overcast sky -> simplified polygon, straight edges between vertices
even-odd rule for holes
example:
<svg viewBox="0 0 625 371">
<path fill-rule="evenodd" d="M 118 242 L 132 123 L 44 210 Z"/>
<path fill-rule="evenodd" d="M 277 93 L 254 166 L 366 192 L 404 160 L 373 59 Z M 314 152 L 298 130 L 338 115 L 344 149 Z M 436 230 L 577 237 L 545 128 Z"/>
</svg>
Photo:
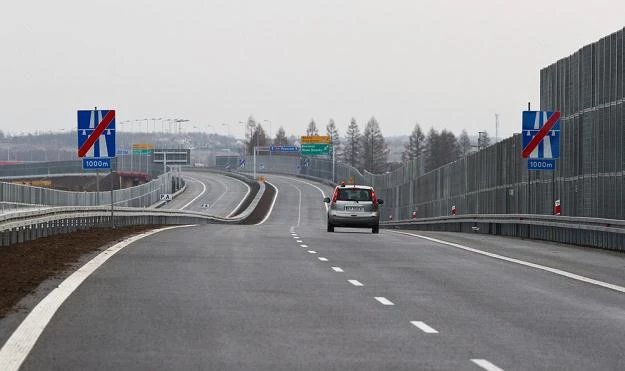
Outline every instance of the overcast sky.
<svg viewBox="0 0 625 371">
<path fill-rule="evenodd" d="M 76 110 L 97 107 L 116 109 L 117 121 L 150 118 L 173 118 L 190 119 L 184 128 L 243 136 L 242 124 L 250 114 L 260 121 L 269 120 L 273 134 L 282 125 L 288 134 L 301 135 L 312 117 L 323 130 L 331 117 L 335 120 L 342 137 L 351 117 L 355 117 L 361 128 L 372 115 L 378 119 L 384 136 L 408 134 L 418 121 L 426 131 L 432 126 L 458 133 L 463 129 L 474 134 L 483 129 L 495 136 L 495 112 L 500 114 L 499 138 L 520 130 L 521 112 L 530 100 L 534 108 L 539 108 L 539 73 L 540 69 L 625 26 L 625 1 L 533 0 L 518 1 L 328 0 L 304 1 L 292 0 L 208 1 L 121 0 L 99 1 L 13 1 L 3 4 L 0 16 L 0 100 L 1 130 L 14 134 L 76 128 Z M 120 128 L 130 130 L 130 123 Z"/>
</svg>

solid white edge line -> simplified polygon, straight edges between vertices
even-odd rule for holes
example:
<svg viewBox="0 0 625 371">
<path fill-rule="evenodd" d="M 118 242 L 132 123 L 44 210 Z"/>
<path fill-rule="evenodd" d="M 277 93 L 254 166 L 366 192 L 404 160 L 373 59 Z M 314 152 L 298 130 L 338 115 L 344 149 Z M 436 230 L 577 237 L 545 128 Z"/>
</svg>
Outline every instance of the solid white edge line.
<svg viewBox="0 0 625 371">
<path fill-rule="evenodd" d="M 496 366 L 490 362 L 484 359 L 471 359 L 471 361 L 477 365 L 485 370 L 490 371 L 502 371 L 504 370 Z"/>
<path fill-rule="evenodd" d="M 298 214 L 298 218 L 297 227 L 299 227 L 301 223 L 301 219 L 302 203 L 302 192 L 300 188 L 296 186 L 291 184 L 294 187 L 298 190 L 299 196 Z"/>
<path fill-rule="evenodd" d="M 188 203 L 181 207 L 180 210 L 182 210 L 184 209 L 194 202 L 203 195 L 206 191 L 206 189 L 207 189 L 205 184 L 197 179 L 189 176 L 185 176 L 185 177 L 193 180 L 200 183 L 202 185 L 203 189 L 203 190 L 199 195 L 194 198 Z"/>
<path fill-rule="evenodd" d="M 327 262 L 328 260 L 328 259 L 324 257 L 320 257 L 318 258 L 320 261 Z"/>
<path fill-rule="evenodd" d="M 332 267 L 332 269 L 336 272 L 344 272 L 344 270 L 340 267 Z"/>
<path fill-rule="evenodd" d="M 235 211 L 241 206 L 251 191 L 251 187 L 246 183 L 236 178 L 232 178 L 242 183 L 243 184 L 247 187 L 247 191 L 245 195 L 237 205 L 226 217 L 226 218 L 230 218 Z"/>
<path fill-rule="evenodd" d="M 384 297 L 375 297 L 375 299 L 379 302 L 384 305 L 391 306 L 395 304 L 386 298 Z"/>
<path fill-rule="evenodd" d="M 146 232 L 129 238 L 110 247 L 93 258 L 68 277 L 35 306 L 9 338 L 0 350 L 0 370 L 7 371 L 18 370 L 36 343 L 38 339 L 56 312 L 68 297 L 96 270 L 110 258 L 125 247 L 143 238 L 159 232 L 171 229 L 185 227 L 191 227 L 191 225 L 162 228 Z"/>
<path fill-rule="evenodd" d="M 625 293 L 625 287 L 597 280 L 558 269 L 524 261 L 480 250 L 466 246 L 429 237 L 411 233 L 395 231 L 390 231 L 395 233 L 407 235 L 424 239 L 430 241 L 454 247 L 471 252 L 479 254 L 501 260 L 548 272 L 554 274 L 575 280 L 595 285 L 623 293 Z"/>
<path fill-rule="evenodd" d="M 439 332 L 422 321 L 411 321 L 411 324 L 418 328 L 425 333 L 432 334 L 436 334 Z"/>
<path fill-rule="evenodd" d="M 267 214 L 264 219 L 260 222 L 255 225 L 261 225 L 270 217 L 276 202 L 279 192 L 278 187 L 277 187 L 271 183 L 265 181 L 265 183 L 271 185 L 275 190 L 276 191 L 271 205 L 269 210 Z"/>
<path fill-rule="evenodd" d="M 364 286 L 362 283 L 357 280 L 348 280 L 348 282 L 355 286 L 361 287 Z"/>
</svg>

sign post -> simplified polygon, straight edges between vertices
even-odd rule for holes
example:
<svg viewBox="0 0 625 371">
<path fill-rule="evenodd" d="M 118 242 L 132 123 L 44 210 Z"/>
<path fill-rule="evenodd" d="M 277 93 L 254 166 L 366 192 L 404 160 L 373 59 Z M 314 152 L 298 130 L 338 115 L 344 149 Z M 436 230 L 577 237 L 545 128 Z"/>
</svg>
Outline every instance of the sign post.
<svg viewBox="0 0 625 371">
<path fill-rule="evenodd" d="M 523 144 L 522 157 L 528 159 L 528 170 L 555 170 L 555 161 L 559 156 L 560 116 L 560 112 L 538 111 L 523 111 L 522 130 Z"/>
<path fill-rule="evenodd" d="M 273 145 L 269 147 L 270 154 L 272 152 L 285 152 L 290 153 L 299 152 L 300 150 L 300 148 L 296 146 L 277 146 Z"/>
<path fill-rule="evenodd" d="M 555 178 L 556 160 L 559 156 L 560 119 L 561 115 L 559 111 L 531 111 L 528 102 L 528 110 L 522 112 L 522 157 L 527 159 L 528 173 L 528 203 L 527 212 L 530 213 L 530 179 L 532 170 L 548 171 L 552 171 L 552 197 L 555 198 Z"/>
<path fill-rule="evenodd" d="M 109 169 L 111 180 L 111 223 L 114 228 L 114 213 L 113 170 L 112 159 L 116 156 L 115 115 L 115 110 L 98 110 L 96 106 L 93 110 L 77 110 L 77 124 L 78 156 L 83 159 L 83 170 L 96 170 L 96 185 L 97 199 L 99 205 L 99 169 Z"/>
</svg>

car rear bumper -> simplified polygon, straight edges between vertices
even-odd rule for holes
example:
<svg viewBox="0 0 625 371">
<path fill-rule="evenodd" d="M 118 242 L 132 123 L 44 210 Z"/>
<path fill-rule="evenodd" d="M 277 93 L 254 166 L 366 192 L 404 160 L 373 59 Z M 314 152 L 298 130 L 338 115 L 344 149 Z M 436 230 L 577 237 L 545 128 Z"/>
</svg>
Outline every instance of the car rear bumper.
<svg viewBox="0 0 625 371">
<path fill-rule="evenodd" d="M 339 215 L 330 215 L 328 218 L 330 224 L 337 227 L 373 227 L 379 225 L 379 215 L 375 215 L 363 216 Z"/>
</svg>

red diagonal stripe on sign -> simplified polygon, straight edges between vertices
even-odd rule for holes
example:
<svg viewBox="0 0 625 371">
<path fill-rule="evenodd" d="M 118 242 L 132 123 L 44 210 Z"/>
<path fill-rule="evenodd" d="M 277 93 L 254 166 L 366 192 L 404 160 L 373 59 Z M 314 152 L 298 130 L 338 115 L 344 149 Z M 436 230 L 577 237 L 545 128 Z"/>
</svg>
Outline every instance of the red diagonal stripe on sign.
<svg viewBox="0 0 625 371">
<path fill-rule="evenodd" d="M 84 157 L 89 150 L 95 142 L 113 120 L 115 116 L 115 111 L 110 109 L 103 119 L 97 126 L 94 131 L 83 144 L 80 148 L 78 152 L 78 157 Z"/>
<path fill-rule="evenodd" d="M 552 128 L 555 124 L 560 118 L 560 112 L 556 110 L 552 115 L 537 133 L 532 139 L 528 145 L 523 149 L 522 154 L 523 158 L 526 158 L 532 153 L 539 143 Z"/>
</svg>

